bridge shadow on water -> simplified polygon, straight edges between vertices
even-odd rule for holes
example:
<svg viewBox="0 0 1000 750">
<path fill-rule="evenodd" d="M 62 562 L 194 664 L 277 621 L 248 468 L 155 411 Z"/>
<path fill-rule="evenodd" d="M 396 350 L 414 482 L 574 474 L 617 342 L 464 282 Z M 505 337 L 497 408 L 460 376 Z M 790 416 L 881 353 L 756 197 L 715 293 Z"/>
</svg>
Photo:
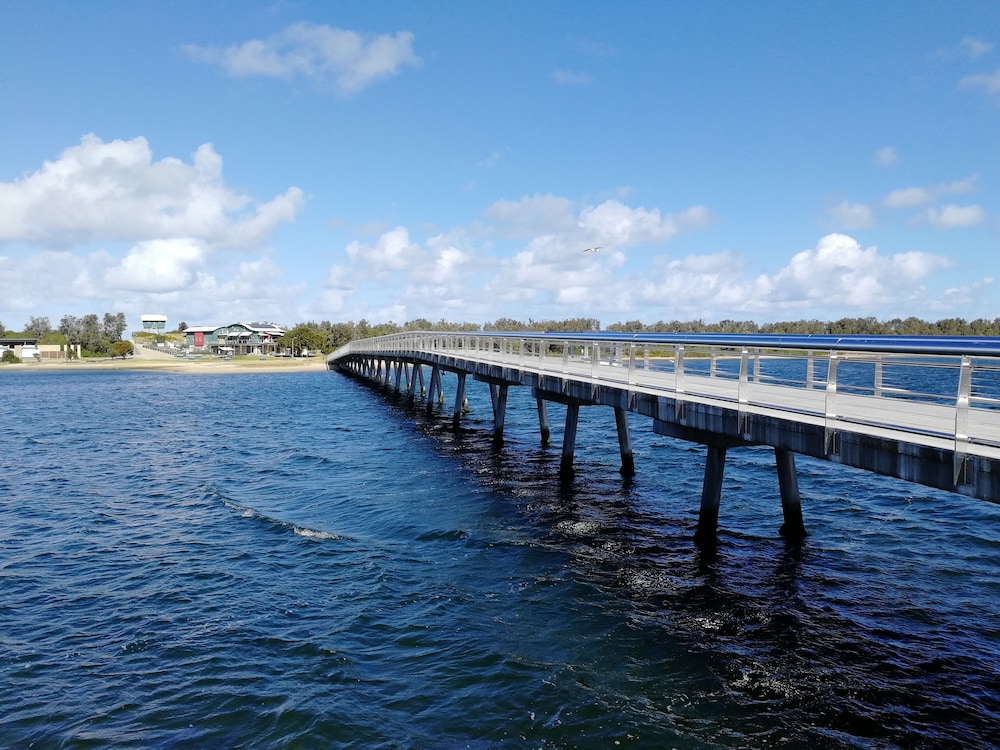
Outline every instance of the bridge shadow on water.
<svg viewBox="0 0 1000 750">
<path fill-rule="evenodd" d="M 1000 716 L 1000 658 L 996 654 L 997 632 L 961 636 L 962 627 L 917 602 L 910 606 L 874 561 L 828 539 L 789 543 L 779 537 L 780 505 L 771 454 L 750 452 L 731 461 L 718 538 L 710 545 L 694 544 L 704 449 L 639 431 L 633 436 L 638 472 L 634 477 L 619 475 L 614 423 L 603 410 L 592 422 L 582 417 L 575 472 L 560 475 L 558 414 L 552 414 L 552 444 L 541 445 L 531 399 L 511 396 L 505 440 L 494 440 L 489 399 L 473 402 L 471 412 L 456 429 L 448 407 L 408 401 L 390 389 L 377 388 L 414 430 L 500 498 L 493 512 L 531 536 L 534 545 L 559 560 L 579 599 L 600 611 L 596 618 L 610 643 L 608 659 L 624 659 L 633 666 L 607 663 L 607 676 L 618 674 L 656 710 L 672 713 L 671 722 L 695 730 L 707 714 L 717 723 L 739 722 L 738 735 L 786 747 L 992 747 Z M 681 687 L 669 683 L 675 674 L 689 675 Z"/>
</svg>

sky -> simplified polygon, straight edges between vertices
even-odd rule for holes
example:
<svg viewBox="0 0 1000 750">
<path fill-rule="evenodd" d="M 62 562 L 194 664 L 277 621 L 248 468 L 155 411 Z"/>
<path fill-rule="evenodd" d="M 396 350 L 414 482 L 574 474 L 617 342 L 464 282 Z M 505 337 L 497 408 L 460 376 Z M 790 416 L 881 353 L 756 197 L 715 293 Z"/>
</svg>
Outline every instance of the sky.
<svg viewBox="0 0 1000 750">
<path fill-rule="evenodd" d="M 621 321 L 837 319 L 843 317 L 1000 318 L 1000 1 L 901 0 L 609 1 L 578 0 L 286 2 L 0 0 L 0 323 L 17 331 L 31 318 L 123 312 L 134 330 L 142 313 L 165 314 L 169 327 L 267 321 L 289 326 L 308 321 L 487 322 L 596 318 L 604 326 Z"/>
</svg>

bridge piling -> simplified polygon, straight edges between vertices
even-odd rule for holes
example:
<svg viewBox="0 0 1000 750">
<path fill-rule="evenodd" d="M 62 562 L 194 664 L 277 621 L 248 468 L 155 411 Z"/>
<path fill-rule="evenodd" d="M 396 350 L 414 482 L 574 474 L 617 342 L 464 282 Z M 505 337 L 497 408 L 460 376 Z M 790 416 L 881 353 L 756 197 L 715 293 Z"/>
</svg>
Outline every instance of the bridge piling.
<svg viewBox="0 0 1000 750">
<path fill-rule="evenodd" d="M 411 364 L 408 386 L 407 400 L 411 405 L 415 400 L 415 391 L 418 378 L 422 381 L 421 365 L 418 363 Z"/>
<path fill-rule="evenodd" d="M 727 449 L 724 445 L 708 445 L 698 525 L 695 536 L 696 542 L 700 544 L 713 542 L 716 538 L 722 487 Z"/>
<path fill-rule="evenodd" d="M 489 385 L 494 414 L 494 418 L 493 437 L 495 441 L 502 441 L 504 429 L 509 386 L 505 384 L 496 385 L 491 383 Z"/>
<path fill-rule="evenodd" d="M 466 373 L 460 371 L 457 375 L 457 381 L 456 396 L 452 420 L 454 428 L 458 428 L 460 424 L 462 414 L 464 410 L 465 402 Z"/>
<path fill-rule="evenodd" d="M 620 473 L 625 476 L 634 476 L 635 472 L 635 466 L 627 419 L 627 411 L 623 408 L 615 407 L 614 411 L 621 458 L 621 464 Z"/>
<path fill-rule="evenodd" d="M 568 403 L 566 407 L 566 416 L 561 459 L 559 473 L 563 475 L 571 475 L 574 470 L 573 466 L 579 414 L 579 404 L 575 403 Z"/>
<path fill-rule="evenodd" d="M 551 432 L 548 418 L 546 401 L 540 397 L 536 397 L 537 409 L 539 424 L 541 444 L 546 447 L 550 441 Z"/>
<path fill-rule="evenodd" d="M 784 522 L 778 532 L 789 541 L 800 541 L 808 535 L 804 525 L 795 464 L 794 452 L 779 448 L 775 448 L 776 465 L 781 499 Z"/>
</svg>

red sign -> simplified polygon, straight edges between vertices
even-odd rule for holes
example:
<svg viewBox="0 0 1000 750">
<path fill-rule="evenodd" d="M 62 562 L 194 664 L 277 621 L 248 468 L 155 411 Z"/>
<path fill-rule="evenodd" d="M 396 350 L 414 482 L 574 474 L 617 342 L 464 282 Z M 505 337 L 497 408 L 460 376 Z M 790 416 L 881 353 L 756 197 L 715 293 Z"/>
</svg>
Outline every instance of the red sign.
<svg viewBox="0 0 1000 750">
<path fill-rule="evenodd" d="M 203 347 L 205 343 L 205 334 L 202 332 L 194 332 L 194 345 L 197 347 Z"/>
</svg>

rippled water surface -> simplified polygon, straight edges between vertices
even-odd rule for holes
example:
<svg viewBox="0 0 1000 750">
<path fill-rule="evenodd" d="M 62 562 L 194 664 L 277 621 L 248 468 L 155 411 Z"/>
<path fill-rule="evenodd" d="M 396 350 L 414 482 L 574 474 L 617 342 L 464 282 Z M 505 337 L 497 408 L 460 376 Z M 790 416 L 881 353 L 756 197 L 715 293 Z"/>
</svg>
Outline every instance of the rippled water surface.
<svg viewBox="0 0 1000 750">
<path fill-rule="evenodd" d="M 699 552 L 693 543 L 705 449 L 653 435 L 650 421 L 630 415 L 638 473 L 632 481 L 619 476 L 613 413 L 601 408 L 582 410 L 575 477 L 558 479 L 561 413 L 552 406 L 553 448 L 539 445 L 533 400 L 512 388 L 504 446 L 491 442 L 489 396 L 483 384 L 469 384 L 471 413 L 456 433 L 444 408 L 428 414 L 335 373 L 197 375 L 143 372 L 0 372 L 0 640 L 0 747 L 764 748 L 994 748 L 1000 719 L 1000 507 L 801 457 L 798 470 L 809 540 L 788 548 L 777 533 L 781 512 L 771 452 L 757 449 L 730 450 L 715 553 Z"/>
</svg>

